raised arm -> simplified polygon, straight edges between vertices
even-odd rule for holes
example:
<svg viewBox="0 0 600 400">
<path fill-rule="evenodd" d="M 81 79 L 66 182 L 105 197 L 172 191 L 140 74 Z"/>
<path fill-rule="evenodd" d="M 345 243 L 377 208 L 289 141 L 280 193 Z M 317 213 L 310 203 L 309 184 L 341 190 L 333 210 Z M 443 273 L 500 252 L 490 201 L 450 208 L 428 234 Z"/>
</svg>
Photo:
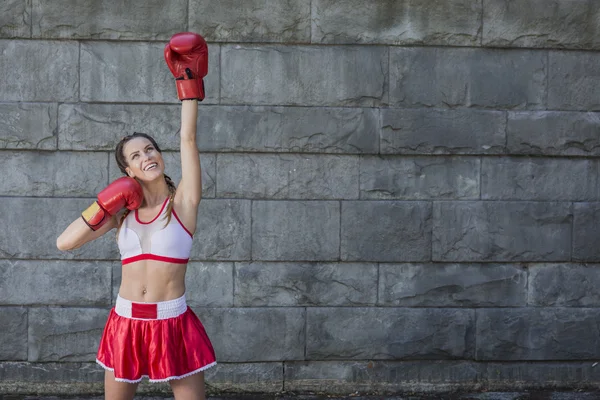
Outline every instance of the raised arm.
<svg viewBox="0 0 600 400">
<path fill-rule="evenodd" d="M 197 100 L 186 100 L 182 102 L 181 115 L 181 142 L 180 146 L 182 179 L 177 189 L 177 193 L 180 197 L 179 199 L 186 207 L 193 207 L 197 208 L 200 202 L 202 193 L 202 189 L 201 168 L 198 149 L 196 141 L 198 102 Z"/>
</svg>

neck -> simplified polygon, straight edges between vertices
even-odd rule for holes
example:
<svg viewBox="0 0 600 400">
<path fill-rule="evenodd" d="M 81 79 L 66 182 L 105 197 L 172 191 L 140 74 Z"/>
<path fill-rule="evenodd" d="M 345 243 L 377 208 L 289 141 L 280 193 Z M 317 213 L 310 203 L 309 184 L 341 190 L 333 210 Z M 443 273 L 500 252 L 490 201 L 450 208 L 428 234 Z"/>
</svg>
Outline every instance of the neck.
<svg viewBox="0 0 600 400">
<path fill-rule="evenodd" d="M 143 206 L 152 207 L 159 205 L 162 205 L 166 197 L 170 194 L 168 186 L 164 178 L 160 178 L 162 179 L 151 182 L 143 182 L 142 185 L 144 196 Z"/>
</svg>

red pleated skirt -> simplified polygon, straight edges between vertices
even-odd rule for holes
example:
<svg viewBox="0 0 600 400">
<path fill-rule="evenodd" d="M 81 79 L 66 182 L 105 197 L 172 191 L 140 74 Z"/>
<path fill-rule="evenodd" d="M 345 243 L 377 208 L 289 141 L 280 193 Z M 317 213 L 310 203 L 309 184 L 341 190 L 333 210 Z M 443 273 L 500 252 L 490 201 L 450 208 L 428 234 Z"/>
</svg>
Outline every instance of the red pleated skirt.
<svg viewBox="0 0 600 400">
<path fill-rule="evenodd" d="M 134 303 L 119 297 L 116 305 L 110 312 L 100 343 L 96 361 L 104 368 L 113 372 L 117 381 L 135 383 L 141 381 L 143 377 L 148 377 L 150 382 L 162 382 L 186 377 L 216 365 L 216 360 L 214 350 L 201 322 L 195 314 L 185 303 L 185 297 L 167 302 L 155 303 Z"/>
</svg>

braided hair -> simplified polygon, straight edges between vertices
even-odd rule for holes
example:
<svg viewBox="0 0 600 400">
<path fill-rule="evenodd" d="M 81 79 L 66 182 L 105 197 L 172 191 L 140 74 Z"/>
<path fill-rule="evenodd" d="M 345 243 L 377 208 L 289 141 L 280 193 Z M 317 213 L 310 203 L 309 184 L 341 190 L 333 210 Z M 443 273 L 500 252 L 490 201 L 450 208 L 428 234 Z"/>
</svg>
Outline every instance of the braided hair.
<svg viewBox="0 0 600 400">
<path fill-rule="evenodd" d="M 162 154 L 162 152 L 154 139 L 149 134 L 138 132 L 134 132 L 133 134 L 123 137 L 116 146 L 115 155 L 116 162 L 120 170 L 124 175 L 128 175 L 126 169 L 128 166 L 126 158 L 123 153 L 123 149 L 126 143 L 135 138 L 140 137 L 148 139 L 157 151 Z M 165 174 L 163 174 L 169 190 L 169 203 L 167 207 L 166 214 L 167 220 L 165 226 L 168 225 L 172 217 L 173 203 L 176 190 L 176 186 L 170 177 Z M 117 239 L 121 227 L 130 210 L 127 209 L 120 218 L 117 230 Z"/>
</svg>

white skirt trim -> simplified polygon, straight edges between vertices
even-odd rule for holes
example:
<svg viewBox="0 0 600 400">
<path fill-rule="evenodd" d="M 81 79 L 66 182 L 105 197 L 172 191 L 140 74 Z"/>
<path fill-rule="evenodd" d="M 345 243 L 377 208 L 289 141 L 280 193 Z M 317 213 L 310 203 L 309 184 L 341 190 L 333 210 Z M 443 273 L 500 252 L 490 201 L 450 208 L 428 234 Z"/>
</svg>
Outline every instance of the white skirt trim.
<svg viewBox="0 0 600 400">
<path fill-rule="evenodd" d="M 217 363 L 216 361 L 206 365 L 200 368 L 180 376 L 173 376 L 162 379 L 150 379 L 148 375 L 142 375 L 139 379 L 135 380 L 131 380 L 120 378 L 115 377 L 115 381 L 119 382 L 134 383 L 138 383 L 144 378 L 149 378 L 149 382 L 155 383 L 162 382 L 166 382 L 172 380 L 176 380 L 185 378 L 197 373 L 203 371 L 216 365 Z M 104 369 L 109 371 L 114 372 L 114 368 L 111 368 L 102 363 L 100 360 L 96 359 L 96 363 L 98 363 Z"/>
</svg>

